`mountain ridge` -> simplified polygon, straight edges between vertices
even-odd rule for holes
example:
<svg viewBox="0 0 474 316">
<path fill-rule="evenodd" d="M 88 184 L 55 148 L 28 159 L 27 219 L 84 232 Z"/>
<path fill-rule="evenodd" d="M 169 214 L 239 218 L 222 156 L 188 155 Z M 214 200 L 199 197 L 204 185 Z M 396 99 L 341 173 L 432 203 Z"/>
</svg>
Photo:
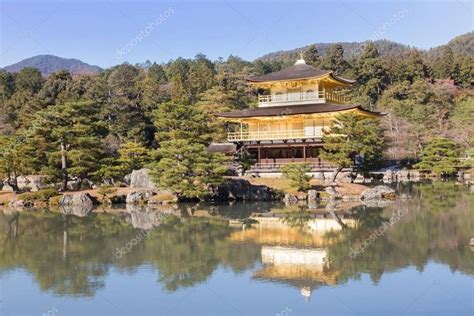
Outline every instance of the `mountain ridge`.
<svg viewBox="0 0 474 316">
<path fill-rule="evenodd" d="M 95 65 L 91 65 L 75 58 L 66 58 L 48 54 L 44 55 L 38 55 L 27 58 L 13 64 L 4 67 L 1 69 L 11 72 L 18 72 L 25 68 L 30 67 L 37 68 L 42 74 L 46 76 L 54 72 L 61 70 L 66 70 L 73 74 L 96 74 L 103 70 L 101 67 Z"/>
<path fill-rule="evenodd" d="M 433 47 L 429 49 L 422 49 L 392 41 L 384 39 L 373 41 L 379 52 L 381 57 L 387 57 L 399 55 L 411 49 L 417 49 L 426 53 L 430 59 L 439 56 L 444 47 L 448 46 L 452 49 L 454 54 L 469 55 L 474 55 L 474 32 L 469 32 L 457 36 L 451 39 L 448 43 Z M 293 49 L 271 52 L 257 58 L 253 61 L 259 61 L 282 60 L 297 56 L 299 52 L 304 51 L 311 45 L 316 45 L 316 47 L 320 56 L 324 57 L 331 46 L 335 44 L 341 44 L 344 50 L 344 56 L 347 60 L 361 52 L 364 46 L 368 41 L 362 42 L 344 42 L 322 43 L 315 43 Z"/>
<path fill-rule="evenodd" d="M 31 67 L 39 69 L 44 76 L 63 69 L 68 71 L 72 74 L 97 74 L 104 69 L 96 65 L 92 65 L 75 58 L 66 58 L 47 54 L 33 56 L 22 60 L 16 63 L 0 68 L 3 70 L 11 72 L 18 72 L 27 67 Z M 450 47 L 454 54 L 469 55 L 474 56 L 474 31 L 472 31 L 455 37 L 445 44 L 441 45 L 425 50 L 419 49 L 427 54 L 427 57 L 432 60 L 441 55 L 444 47 Z M 415 47 L 383 39 L 374 42 L 382 58 L 386 57 L 401 56 L 406 52 L 417 47 Z M 363 42 L 345 42 L 323 43 L 314 43 L 316 46 L 320 55 L 324 57 L 331 46 L 335 44 L 341 44 L 344 49 L 344 54 L 345 58 L 350 58 L 355 56 L 362 51 L 364 46 L 368 41 Z M 312 44 L 301 47 L 287 50 L 282 50 L 268 53 L 253 60 L 255 61 L 275 61 L 293 59 L 298 58 L 299 53 L 307 49 Z"/>
</svg>

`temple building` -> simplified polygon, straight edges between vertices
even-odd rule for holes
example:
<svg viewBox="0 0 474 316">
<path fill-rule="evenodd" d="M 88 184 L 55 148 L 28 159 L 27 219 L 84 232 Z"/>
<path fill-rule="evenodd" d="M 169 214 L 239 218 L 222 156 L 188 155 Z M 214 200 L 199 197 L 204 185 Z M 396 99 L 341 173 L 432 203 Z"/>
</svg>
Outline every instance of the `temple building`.
<svg viewBox="0 0 474 316">
<path fill-rule="evenodd" d="M 308 162 L 313 170 L 330 170 L 334 167 L 320 159 L 320 151 L 323 146 L 322 138 L 324 131 L 329 129 L 334 120 L 336 115 L 344 113 L 355 113 L 362 116 L 377 117 L 382 114 L 365 110 L 359 105 L 350 104 L 349 100 L 343 94 L 342 89 L 348 88 L 355 82 L 335 75 L 331 70 L 319 70 L 309 65 L 301 58 L 294 65 L 276 72 L 247 78 L 247 82 L 265 93 L 258 96 L 258 107 L 250 109 L 221 113 L 217 116 L 231 124 L 233 130 L 228 133 L 228 141 L 235 144 L 240 152 L 246 152 L 253 156 L 257 163 L 253 167 L 253 171 L 276 171 L 284 164 L 295 162 Z"/>
</svg>

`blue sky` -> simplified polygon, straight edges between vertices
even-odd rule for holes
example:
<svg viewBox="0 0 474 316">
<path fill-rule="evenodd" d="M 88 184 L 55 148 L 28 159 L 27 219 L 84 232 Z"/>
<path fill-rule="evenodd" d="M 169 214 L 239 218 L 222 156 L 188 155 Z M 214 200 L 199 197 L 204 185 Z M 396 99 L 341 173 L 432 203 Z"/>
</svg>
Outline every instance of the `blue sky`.
<svg viewBox="0 0 474 316">
<path fill-rule="evenodd" d="M 456 36 L 473 30 L 473 2 L 464 0 L 440 1 L 240 1 L 225 0 L 217 1 L 111 1 L 40 1 L 0 1 L 1 40 L 0 45 L 0 66 L 4 66 L 38 54 L 50 54 L 77 59 L 106 68 L 127 61 L 131 63 L 143 62 L 147 60 L 161 62 L 180 57 L 192 57 L 201 52 L 214 59 L 232 54 L 251 60 L 269 52 L 295 48 L 317 42 L 361 41 L 373 38 L 384 38 L 425 49 L 443 44 Z"/>
</svg>

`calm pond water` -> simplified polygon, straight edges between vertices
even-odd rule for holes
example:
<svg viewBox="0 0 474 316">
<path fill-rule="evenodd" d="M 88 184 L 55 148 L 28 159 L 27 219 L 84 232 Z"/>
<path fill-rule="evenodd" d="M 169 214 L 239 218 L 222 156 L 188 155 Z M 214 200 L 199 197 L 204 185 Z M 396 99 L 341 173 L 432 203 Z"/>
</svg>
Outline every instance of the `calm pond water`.
<svg viewBox="0 0 474 316">
<path fill-rule="evenodd" d="M 117 208 L 96 210 L 88 215 L 82 210 L 65 210 L 69 215 L 62 214 L 60 210 L 0 211 L 0 315 L 335 315 L 474 315 L 474 249 L 469 248 L 469 239 L 474 236 L 474 197 L 468 187 L 451 183 L 434 183 L 401 188 L 412 196 L 411 200 L 397 201 L 385 206 L 367 206 L 351 204 L 300 206 L 285 207 L 279 204 L 181 205 L 176 209 Z"/>
</svg>

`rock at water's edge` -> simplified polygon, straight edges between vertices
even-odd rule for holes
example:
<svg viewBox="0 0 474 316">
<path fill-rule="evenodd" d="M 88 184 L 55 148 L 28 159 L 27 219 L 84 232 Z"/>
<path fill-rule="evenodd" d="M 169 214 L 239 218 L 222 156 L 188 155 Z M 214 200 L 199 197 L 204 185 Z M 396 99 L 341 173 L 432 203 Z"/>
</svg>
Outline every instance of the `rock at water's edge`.
<svg viewBox="0 0 474 316">
<path fill-rule="evenodd" d="M 144 168 L 137 170 L 133 170 L 131 174 L 130 175 L 130 187 L 135 188 L 137 188 L 156 189 L 157 187 L 151 178 L 149 169 Z"/>
<path fill-rule="evenodd" d="M 238 200 L 243 201 L 270 201 L 275 199 L 276 195 L 274 191 L 270 188 L 266 186 L 262 185 L 252 185 L 249 181 L 242 179 L 230 179 L 230 180 L 218 186 L 215 191 L 212 195 L 212 199 L 220 201 Z"/>
<path fill-rule="evenodd" d="M 378 185 L 378 186 L 365 190 L 360 196 L 361 200 L 380 199 L 394 199 L 396 196 L 396 191 L 391 188 L 385 185 Z"/>
<path fill-rule="evenodd" d="M 307 195 L 308 202 L 309 201 L 316 201 L 318 198 L 318 194 L 316 190 L 308 190 Z"/>
<path fill-rule="evenodd" d="M 339 199 L 341 198 L 341 194 L 338 192 L 336 190 L 333 186 L 329 186 L 325 188 L 325 192 L 328 193 L 329 197 L 329 199 Z"/>
<path fill-rule="evenodd" d="M 92 207 L 94 203 L 94 198 L 90 195 L 87 193 L 76 193 L 74 194 L 64 194 L 60 199 L 58 204 L 62 206 L 67 205 L 72 206 L 70 205 L 81 206 L 88 206 Z"/>
<path fill-rule="evenodd" d="M 292 194 L 286 193 L 283 199 L 283 201 L 285 204 L 286 205 L 296 204 L 298 201 L 298 197 Z"/>
<path fill-rule="evenodd" d="M 151 198 L 153 195 L 153 191 L 147 190 L 139 190 L 141 191 L 136 191 L 128 193 L 126 199 L 126 203 L 131 204 L 135 204 L 146 203 L 150 197 Z"/>
</svg>

